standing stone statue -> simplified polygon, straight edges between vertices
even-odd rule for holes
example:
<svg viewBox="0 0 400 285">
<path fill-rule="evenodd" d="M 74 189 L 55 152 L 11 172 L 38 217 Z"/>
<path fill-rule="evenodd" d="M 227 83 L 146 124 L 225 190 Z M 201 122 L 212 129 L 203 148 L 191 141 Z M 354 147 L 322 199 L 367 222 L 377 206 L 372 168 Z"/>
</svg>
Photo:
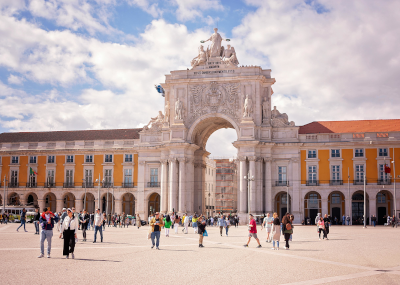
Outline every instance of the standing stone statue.
<svg viewBox="0 0 400 285">
<path fill-rule="evenodd" d="M 206 41 L 211 41 L 210 52 L 210 57 L 218 57 L 222 55 L 221 52 L 221 46 L 222 40 L 230 41 L 230 39 L 223 39 L 218 32 L 218 28 L 214 28 L 214 34 L 212 34 L 210 38 L 204 41 L 203 39 L 201 42 L 201 43 L 208 42 Z"/>
<path fill-rule="evenodd" d="M 244 103 L 243 112 L 243 116 L 244 118 L 248 118 L 251 117 L 252 111 L 253 113 L 252 101 L 249 97 L 249 95 L 246 95 L 246 97 Z"/>
<path fill-rule="evenodd" d="M 262 104 L 262 117 L 264 121 L 265 119 L 266 121 L 268 112 L 269 108 L 269 105 L 267 97 L 264 97 L 264 100 Z"/>
<path fill-rule="evenodd" d="M 182 100 L 181 102 L 178 96 L 176 103 L 175 101 L 175 119 L 180 120 L 182 120 L 183 106 Z"/>
<path fill-rule="evenodd" d="M 169 101 L 167 101 L 165 107 L 165 111 L 164 122 L 169 124 L 169 122 L 170 108 Z"/>
</svg>

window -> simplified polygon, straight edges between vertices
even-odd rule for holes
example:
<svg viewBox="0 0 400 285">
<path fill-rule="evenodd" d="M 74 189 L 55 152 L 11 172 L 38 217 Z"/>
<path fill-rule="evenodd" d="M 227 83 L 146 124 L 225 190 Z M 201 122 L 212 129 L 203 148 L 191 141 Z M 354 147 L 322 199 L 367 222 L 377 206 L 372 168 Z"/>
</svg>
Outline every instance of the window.
<svg viewBox="0 0 400 285">
<path fill-rule="evenodd" d="M 364 157 L 364 150 L 362 149 L 355 149 L 355 157 Z"/>
<path fill-rule="evenodd" d="M 336 181 L 340 180 L 340 166 L 338 165 L 333 165 L 332 168 L 332 180 Z"/>
<path fill-rule="evenodd" d="M 308 180 L 311 182 L 316 182 L 317 174 L 317 166 L 309 166 L 308 169 Z"/>
<path fill-rule="evenodd" d="M 18 171 L 16 170 L 12 170 L 11 173 L 11 182 L 10 180 L 11 187 L 19 185 L 18 184 Z"/>
<path fill-rule="evenodd" d="M 387 148 L 379 148 L 379 155 L 380 157 L 384 157 L 388 156 L 388 152 Z"/>
<path fill-rule="evenodd" d="M 88 163 L 92 163 L 93 161 L 93 156 L 91 155 L 86 155 L 85 162 Z"/>
<path fill-rule="evenodd" d="M 106 169 L 105 172 L 105 178 L 104 176 L 105 182 L 105 186 L 107 187 L 111 185 L 112 181 L 112 169 Z"/>
<path fill-rule="evenodd" d="M 332 204 L 340 204 L 341 200 L 340 195 L 341 194 L 335 193 L 333 194 L 332 195 Z"/>
<path fill-rule="evenodd" d="M 158 168 L 151 168 L 150 171 L 151 175 L 150 178 L 150 182 L 158 182 Z"/>
<path fill-rule="evenodd" d="M 54 163 L 55 161 L 55 156 L 48 156 L 47 164 L 48 163 Z"/>
<path fill-rule="evenodd" d="M 14 164 L 18 164 L 19 161 L 19 157 L 17 156 L 12 156 L 11 163 Z"/>
<path fill-rule="evenodd" d="M 318 194 L 314 193 L 313 193 L 309 194 L 308 208 L 315 209 L 319 209 L 319 207 Z"/>
<path fill-rule="evenodd" d="M 283 205 L 286 205 L 287 203 L 287 195 L 286 194 L 282 194 L 281 199 Z"/>
<path fill-rule="evenodd" d="M 132 181 L 132 169 L 125 169 L 124 172 L 124 182 L 126 186 L 126 187 L 130 187 L 134 186 L 132 184 L 133 179 Z"/>
<path fill-rule="evenodd" d="M 332 158 L 336 158 L 340 157 L 340 150 L 338 149 L 332 149 L 331 152 L 331 156 Z"/>
<path fill-rule="evenodd" d="M 92 171 L 91 169 L 86 169 L 85 172 L 85 180 L 87 185 L 92 185 L 93 182 Z"/>
<path fill-rule="evenodd" d="M 316 150 L 308 150 L 308 158 L 316 158 Z"/>
<path fill-rule="evenodd" d="M 48 170 L 47 173 L 47 180 L 48 186 L 53 186 L 54 184 L 54 170 Z"/>
<path fill-rule="evenodd" d="M 73 170 L 66 170 L 66 181 L 67 187 L 70 186 L 72 186 L 73 182 Z"/>
<path fill-rule="evenodd" d="M 287 170 L 286 166 L 279 166 L 278 169 L 278 176 L 279 182 L 286 182 L 287 180 Z"/>
<path fill-rule="evenodd" d="M 73 157 L 74 159 L 73 155 L 67 155 L 66 158 L 67 159 L 66 162 L 69 163 L 73 163 L 74 161 Z"/>
<path fill-rule="evenodd" d="M 380 164 L 379 167 L 379 179 L 382 181 L 386 181 L 388 178 L 388 173 L 385 172 L 385 164 Z"/>
<path fill-rule="evenodd" d="M 362 181 L 363 183 L 364 179 L 364 165 L 357 165 L 355 166 L 356 170 L 356 181 Z"/>
<path fill-rule="evenodd" d="M 30 156 L 29 163 L 34 164 L 36 164 L 37 160 L 37 157 L 35 156 Z"/>
<path fill-rule="evenodd" d="M 132 154 L 125 154 L 125 162 L 132 162 Z"/>
<path fill-rule="evenodd" d="M 106 154 L 105 157 L 105 162 L 112 162 L 112 155 L 110 154 Z"/>
<path fill-rule="evenodd" d="M 377 203 L 386 203 L 386 198 L 385 194 L 379 193 L 378 192 L 377 199 Z"/>
</svg>

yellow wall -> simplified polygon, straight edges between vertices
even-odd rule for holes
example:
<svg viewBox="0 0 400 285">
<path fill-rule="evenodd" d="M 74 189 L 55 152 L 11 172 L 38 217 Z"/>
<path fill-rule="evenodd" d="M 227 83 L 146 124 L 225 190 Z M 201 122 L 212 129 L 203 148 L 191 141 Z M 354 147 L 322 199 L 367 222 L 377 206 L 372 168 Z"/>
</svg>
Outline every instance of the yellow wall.
<svg viewBox="0 0 400 285">
<path fill-rule="evenodd" d="M 10 177 L 9 166 L 11 159 L 11 157 L 2 157 L 2 170 L 1 185 L 4 186 L 3 184 L 4 182 L 4 177 L 5 175 L 7 180 L 8 180 L 7 184 L 10 180 Z"/>
<path fill-rule="evenodd" d="M 123 167 L 122 165 L 124 156 L 121 154 L 116 154 L 114 157 L 114 175 L 113 173 L 114 186 L 121 186 L 121 184 L 123 181 Z"/>
<path fill-rule="evenodd" d="M 59 155 L 61 156 L 56 156 L 56 165 L 57 163 L 56 170 L 56 176 L 55 178 L 56 182 L 56 186 L 62 186 L 64 182 L 64 172 L 65 156 L 63 155 Z"/>
<path fill-rule="evenodd" d="M 24 187 L 28 181 L 28 176 L 27 178 L 28 172 L 27 166 L 28 162 L 28 156 L 20 156 L 19 159 L 20 168 L 19 169 L 19 184 Z"/>
<path fill-rule="evenodd" d="M 375 148 L 371 148 L 373 149 L 366 149 L 365 151 L 367 160 L 366 163 L 366 177 L 367 181 L 376 182 L 378 175 L 377 162 L 376 157 L 377 159 L 377 149 Z"/>
<path fill-rule="evenodd" d="M 305 184 L 307 179 L 306 166 L 306 150 L 302 150 L 300 151 L 301 159 L 301 184 Z M 135 160 L 135 174 L 136 174 L 135 178 L 137 179 L 137 172 L 136 170 L 137 160 Z M 135 158 L 137 158 L 137 155 L 135 155 Z"/>
<path fill-rule="evenodd" d="M 100 182 L 103 178 L 103 167 L 102 165 L 104 160 L 103 159 L 104 156 L 102 155 L 94 155 L 94 164 L 95 162 L 93 177 L 94 182 L 95 181 L 99 178 L 99 173 L 100 175 Z"/>
<path fill-rule="evenodd" d="M 394 158 L 396 166 L 397 166 L 395 175 L 396 179 L 398 179 L 398 175 L 400 175 L 400 150 L 399 148 L 395 148 Z M 393 159 L 393 151 L 391 155 L 392 159 Z M 393 168 L 393 163 L 392 166 Z"/>
<path fill-rule="evenodd" d="M 83 168 L 84 159 L 84 155 L 75 155 L 75 168 L 74 179 L 74 183 L 78 183 L 75 185 L 81 185 L 83 177 L 84 177 Z"/>
<path fill-rule="evenodd" d="M 342 159 L 343 157 L 342 166 L 342 179 L 344 183 L 347 183 L 348 181 L 348 172 L 350 176 L 350 180 L 354 180 L 353 161 L 353 149 L 342 149 Z"/>
<path fill-rule="evenodd" d="M 330 178 L 329 159 L 329 150 L 318 150 L 319 166 L 318 176 L 319 176 L 320 183 L 329 183 Z"/>
<path fill-rule="evenodd" d="M 45 167 L 46 161 L 46 156 L 38 156 L 37 159 L 38 166 L 37 171 L 38 175 L 37 176 L 37 181 L 38 185 L 43 186 L 46 181 L 46 165 Z"/>
</svg>

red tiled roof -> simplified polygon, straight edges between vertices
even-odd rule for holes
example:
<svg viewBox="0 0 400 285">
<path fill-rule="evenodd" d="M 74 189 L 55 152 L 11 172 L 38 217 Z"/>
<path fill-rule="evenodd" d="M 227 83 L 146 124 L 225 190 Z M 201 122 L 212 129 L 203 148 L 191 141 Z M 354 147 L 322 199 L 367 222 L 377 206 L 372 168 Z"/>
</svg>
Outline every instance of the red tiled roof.
<svg viewBox="0 0 400 285">
<path fill-rule="evenodd" d="M 299 130 L 299 134 L 331 133 L 353 133 L 376 132 L 395 132 L 400 131 L 400 119 L 387 119 L 385 120 L 365 120 L 343 121 L 315 121 L 300 127 Z"/>
<path fill-rule="evenodd" d="M 91 130 L 69 131 L 38 132 L 0 133 L 0 143 L 8 143 L 31 142 L 37 142 L 60 141 L 73 141 L 84 140 L 88 141 L 93 140 L 110 140 L 139 139 L 139 132 L 143 129 L 140 128 L 136 129 L 121 129 L 99 130 Z"/>
</svg>

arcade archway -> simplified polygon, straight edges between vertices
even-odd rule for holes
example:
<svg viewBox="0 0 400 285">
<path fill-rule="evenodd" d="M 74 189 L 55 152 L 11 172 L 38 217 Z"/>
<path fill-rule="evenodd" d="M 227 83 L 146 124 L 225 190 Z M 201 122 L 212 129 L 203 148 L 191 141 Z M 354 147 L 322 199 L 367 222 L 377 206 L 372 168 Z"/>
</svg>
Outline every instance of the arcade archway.
<svg viewBox="0 0 400 285">
<path fill-rule="evenodd" d="M 388 215 L 392 216 L 393 209 L 393 199 L 392 195 L 389 191 L 385 190 L 384 190 L 377 192 L 376 199 L 376 205 L 377 221 L 378 225 L 382 225 L 387 222 L 387 217 Z"/>
<path fill-rule="evenodd" d="M 123 212 L 128 215 L 134 215 L 135 213 L 135 198 L 133 194 L 131 193 L 125 193 L 122 197 L 122 212 Z"/>
<path fill-rule="evenodd" d="M 287 192 L 279 192 L 275 197 L 275 213 L 276 211 L 280 219 L 288 212 L 288 205 L 290 210 L 290 205 L 292 205 L 292 200 L 290 194 L 289 197 L 289 206 L 287 198 L 288 196 Z"/>
<path fill-rule="evenodd" d="M 148 215 L 152 215 L 160 211 L 160 196 L 158 193 L 154 193 L 150 195 L 148 202 Z"/>
<path fill-rule="evenodd" d="M 45 207 L 48 208 L 54 213 L 56 212 L 56 197 L 54 193 L 47 193 L 44 198 L 45 202 Z M 43 209 L 40 209 L 40 211 L 43 211 Z"/>
<path fill-rule="evenodd" d="M 69 192 L 65 194 L 63 198 L 63 204 L 65 208 L 70 208 L 75 207 L 75 198 L 74 194 L 73 194 Z"/>
<path fill-rule="evenodd" d="M 321 213 L 321 198 L 320 194 L 314 191 L 310 192 L 309 192 L 305 195 L 304 202 L 305 220 L 310 219 L 310 224 L 313 225 L 315 224 L 315 218 L 317 217 L 318 213 L 324 214 L 326 213 Z"/>
</svg>

